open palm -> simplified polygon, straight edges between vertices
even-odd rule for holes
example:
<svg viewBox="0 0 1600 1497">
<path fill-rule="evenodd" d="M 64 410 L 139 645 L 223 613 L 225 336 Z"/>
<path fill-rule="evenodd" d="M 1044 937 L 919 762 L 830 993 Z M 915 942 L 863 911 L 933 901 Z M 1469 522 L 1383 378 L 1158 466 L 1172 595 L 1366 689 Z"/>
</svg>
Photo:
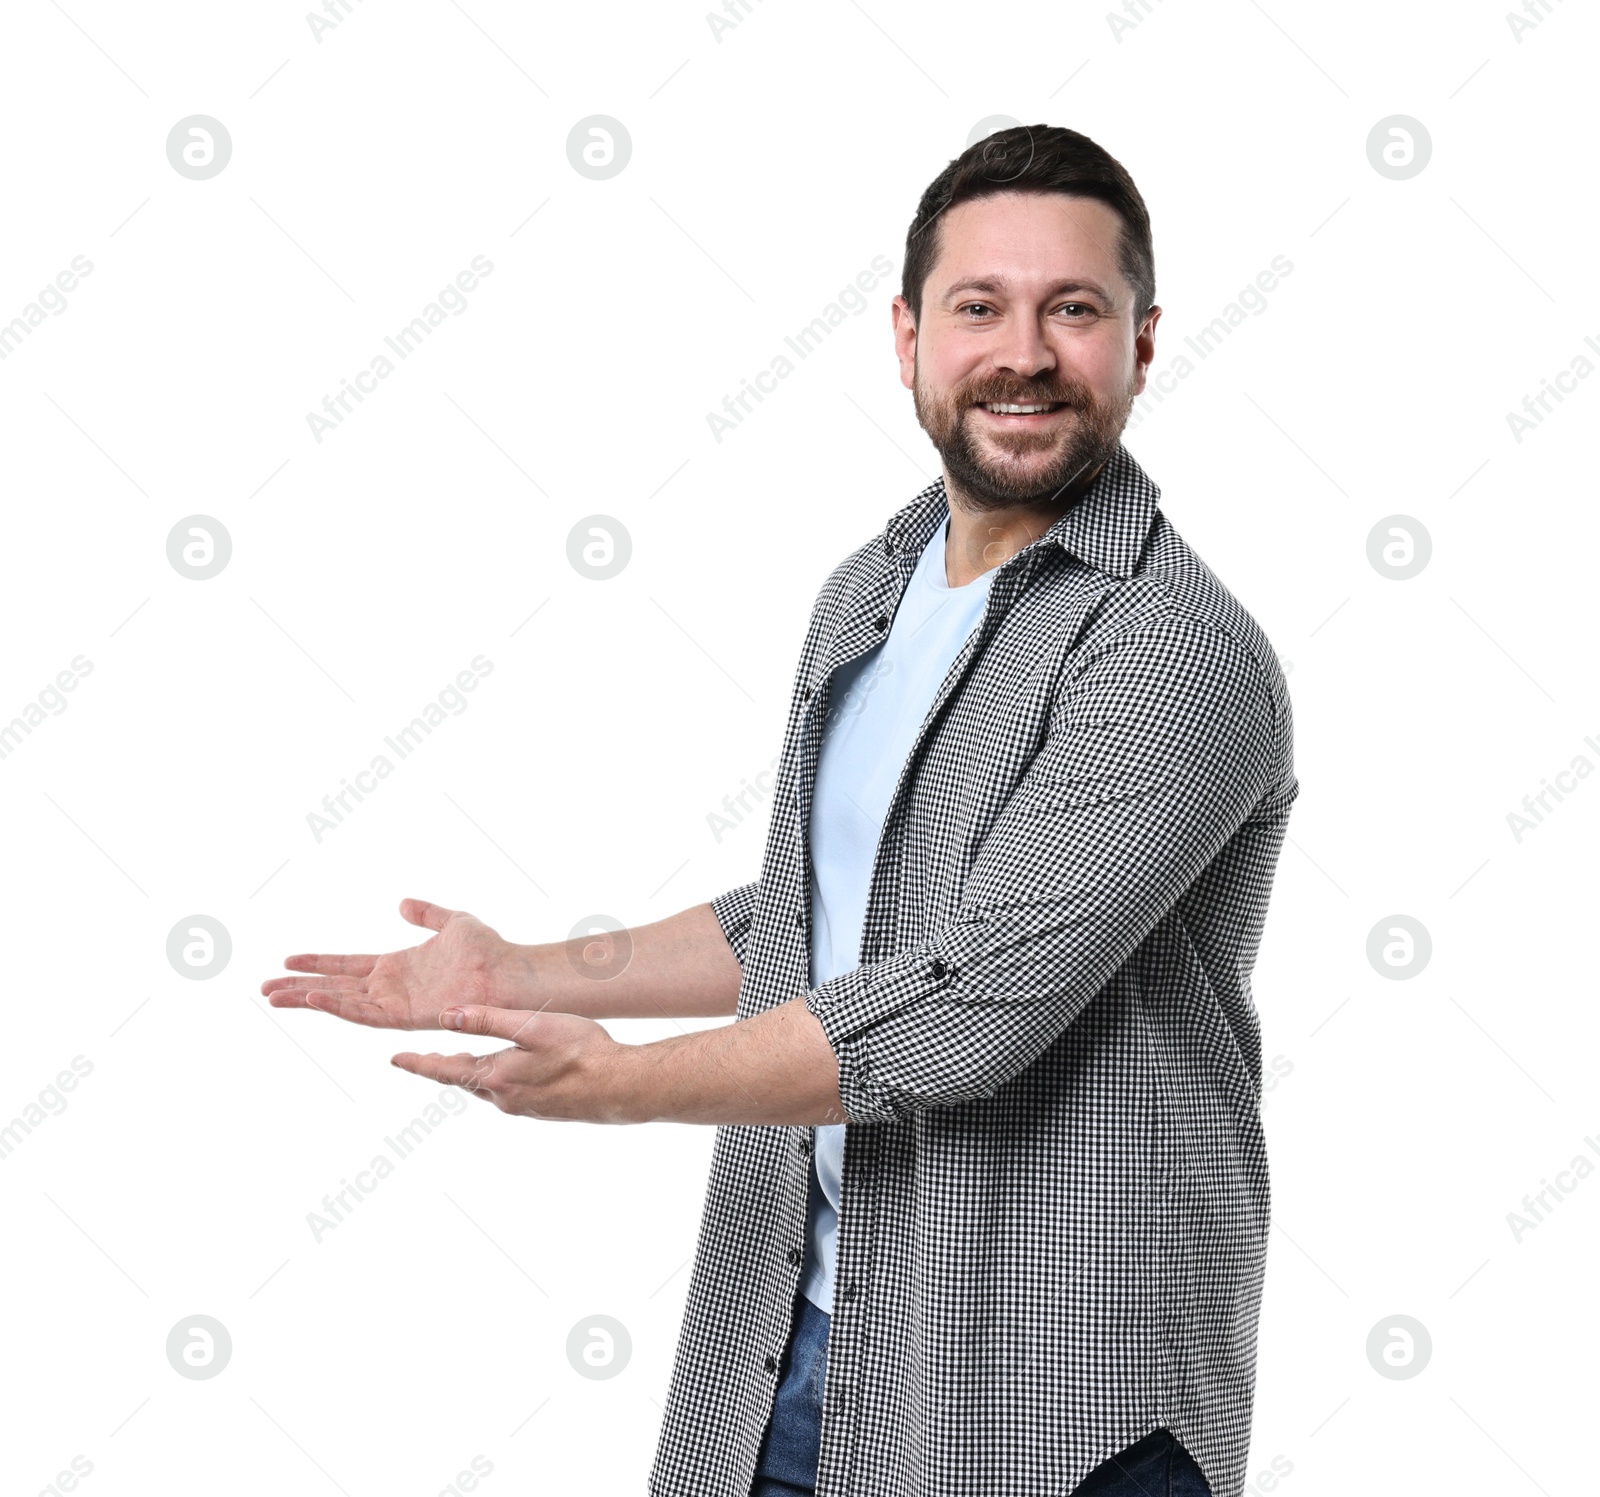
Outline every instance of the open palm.
<svg viewBox="0 0 1600 1497">
<path fill-rule="evenodd" d="M 298 954 L 287 957 L 283 965 L 296 975 L 267 980 L 260 988 L 275 1008 L 315 1008 L 357 1024 L 405 1030 L 440 1028 L 439 1016 L 445 1008 L 457 1005 L 479 1005 L 505 1009 L 529 1006 L 530 976 L 519 949 L 472 915 L 414 899 L 402 900 L 399 911 L 408 922 L 437 932 L 419 945 L 379 956 L 356 954 Z"/>
</svg>

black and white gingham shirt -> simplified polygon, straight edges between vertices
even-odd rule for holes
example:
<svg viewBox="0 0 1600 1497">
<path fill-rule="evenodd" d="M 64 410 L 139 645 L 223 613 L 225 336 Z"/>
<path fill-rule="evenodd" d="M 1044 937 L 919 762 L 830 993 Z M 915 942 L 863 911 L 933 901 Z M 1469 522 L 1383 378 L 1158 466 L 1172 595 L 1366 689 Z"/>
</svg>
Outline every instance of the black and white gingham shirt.
<svg viewBox="0 0 1600 1497">
<path fill-rule="evenodd" d="M 1063 1497 L 1098 1463 L 1157 1427 L 1172 1429 L 1205 1471 L 1214 1497 L 1240 1497 L 1245 1482 L 1270 1186 L 1259 1112 L 1262 1046 L 1249 982 L 1293 799 L 1291 707 L 1277 658 L 1258 625 L 1158 511 L 1159 491 L 1121 445 L 1082 501 L 994 571 L 985 612 L 942 683 L 900 775 L 877 847 L 858 967 L 808 991 L 808 817 L 832 670 L 881 641 L 922 549 L 948 511 L 942 479 L 927 488 L 830 574 L 815 604 L 796 677 L 760 878 L 711 901 L 742 968 L 739 1019 L 805 993 L 838 1056 L 847 1129 L 817 1497 Z M 695 1263 L 649 1490 L 653 1497 L 746 1497 L 772 1404 L 804 1252 L 811 1126 L 719 1126 Z"/>
</svg>

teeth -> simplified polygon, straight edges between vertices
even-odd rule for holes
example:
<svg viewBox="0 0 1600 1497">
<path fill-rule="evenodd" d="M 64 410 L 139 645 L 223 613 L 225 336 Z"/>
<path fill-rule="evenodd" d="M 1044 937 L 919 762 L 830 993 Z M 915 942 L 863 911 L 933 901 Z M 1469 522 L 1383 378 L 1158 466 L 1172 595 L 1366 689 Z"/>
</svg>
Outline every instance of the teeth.
<svg viewBox="0 0 1600 1497">
<path fill-rule="evenodd" d="M 1000 403 L 985 403 L 985 408 L 994 414 L 1030 414 L 1047 412 L 1053 408 L 1051 403 L 1032 405 L 1004 404 Z"/>
</svg>

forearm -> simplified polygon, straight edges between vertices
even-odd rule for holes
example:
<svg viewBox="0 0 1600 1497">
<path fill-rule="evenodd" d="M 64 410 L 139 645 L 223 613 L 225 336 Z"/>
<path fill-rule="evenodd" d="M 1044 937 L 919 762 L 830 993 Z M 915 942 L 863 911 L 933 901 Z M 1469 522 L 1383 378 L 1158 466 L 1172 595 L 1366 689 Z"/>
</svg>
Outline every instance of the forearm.
<svg viewBox="0 0 1600 1497">
<path fill-rule="evenodd" d="M 517 984 L 516 1007 L 575 1014 L 592 1019 L 726 1017 L 735 1014 L 741 974 L 739 965 L 709 903 L 691 907 L 658 921 L 617 932 L 515 948 L 526 980 Z"/>
<path fill-rule="evenodd" d="M 739 1022 L 636 1046 L 622 1046 L 610 1057 L 602 1087 L 606 1099 L 596 1107 L 609 1121 L 631 1122 L 668 1121 L 704 1124 L 841 1124 L 848 1121 L 839 1100 L 837 1060 L 818 1020 L 805 1009 L 803 996 Z"/>
</svg>

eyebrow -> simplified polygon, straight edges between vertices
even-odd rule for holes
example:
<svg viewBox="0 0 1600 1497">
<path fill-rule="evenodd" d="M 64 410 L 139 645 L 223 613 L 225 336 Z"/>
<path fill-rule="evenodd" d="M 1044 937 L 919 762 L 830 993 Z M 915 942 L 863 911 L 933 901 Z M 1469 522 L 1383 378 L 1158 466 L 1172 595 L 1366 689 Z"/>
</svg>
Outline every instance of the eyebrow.
<svg viewBox="0 0 1600 1497">
<path fill-rule="evenodd" d="M 962 292 L 976 291 L 994 295 L 1005 295 L 1010 288 L 1009 283 L 1002 277 L 975 277 L 961 281 L 946 289 L 945 300 Z M 1051 298 L 1068 292 L 1085 291 L 1092 293 L 1109 302 L 1113 300 L 1111 294 L 1098 283 L 1080 279 L 1069 278 L 1055 283 L 1047 288 L 1046 295 Z"/>
</svg>

